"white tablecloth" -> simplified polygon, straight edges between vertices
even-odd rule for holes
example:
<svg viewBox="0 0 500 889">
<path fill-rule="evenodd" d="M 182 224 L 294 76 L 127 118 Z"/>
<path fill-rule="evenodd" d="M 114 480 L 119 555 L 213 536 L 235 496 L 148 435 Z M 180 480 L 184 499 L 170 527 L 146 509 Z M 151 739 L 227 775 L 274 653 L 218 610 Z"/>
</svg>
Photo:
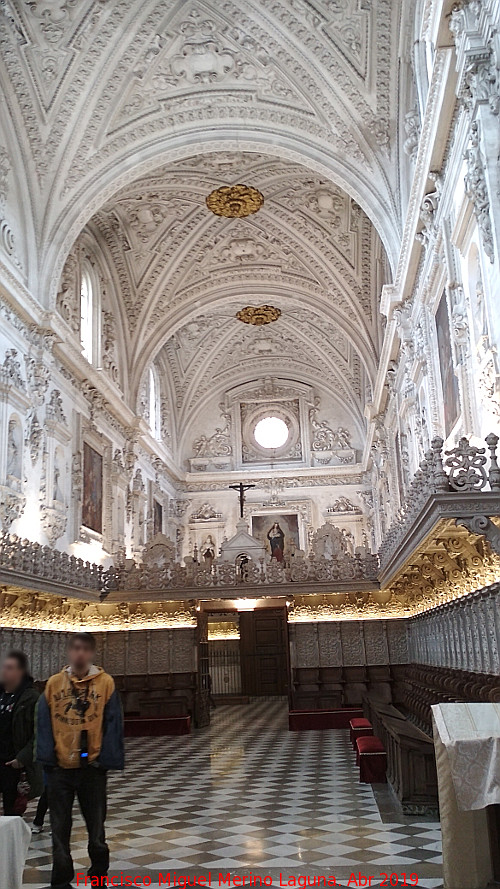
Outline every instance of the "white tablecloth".
<svg viewBox="0 0 500 889">
<path fill-rule="evenodd" d="M 31 830 L 22 817 L 14 816 L 0 816 L 0 888 L 5 889 L 22 889 L 22 880 L 24 867 L 31 836 Z"/>
<path fill-rule="evenodd" d="M 475 704 L 455 703 L 435 705 L 431 707 L 436 727 L 449 759 L 451 774 L 459 809 L 466 810 L 481 809 L 493 804 L 500 804 L 500 703 L 479 703 Z"/>
</svg>

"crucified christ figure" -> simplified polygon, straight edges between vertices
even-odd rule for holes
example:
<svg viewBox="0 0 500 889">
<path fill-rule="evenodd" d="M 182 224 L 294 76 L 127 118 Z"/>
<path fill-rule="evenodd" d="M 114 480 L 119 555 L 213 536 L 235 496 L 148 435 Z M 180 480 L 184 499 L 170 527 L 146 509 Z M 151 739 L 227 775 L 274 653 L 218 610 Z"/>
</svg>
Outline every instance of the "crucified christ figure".
<svg viewBox="0 0 500 889">
<path fill-rule="evenodd" d="M 256 486 L 253 484 L 244 484 L 240 482 L 238 485 L 230 485 L 229 488 L 238 491 L 239 495 L 240 511 L 240 518 L 244 517 L 245 491 Z"/>
</svg>

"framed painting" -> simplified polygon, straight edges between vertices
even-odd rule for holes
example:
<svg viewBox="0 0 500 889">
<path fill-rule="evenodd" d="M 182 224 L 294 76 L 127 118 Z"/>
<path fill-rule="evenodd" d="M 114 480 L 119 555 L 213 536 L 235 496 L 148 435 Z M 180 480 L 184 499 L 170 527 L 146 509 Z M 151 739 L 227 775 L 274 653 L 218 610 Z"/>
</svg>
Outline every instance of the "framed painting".
<svg viewBox="0 0 500 889">
<path fill-rule="evenodd" d="M 443 398 L 445 430 L 445 436 L 449 435 L 457 421 L 460 413 L 458 380 L 453 367 L 453 355 L 446 293 L 442 294 L 435 317 Z"/>
<path fill-rule="evenodd" d="M 85 442 L 83 449 L 83 489 L 82 512 L 82 525 L 102 535 L 103 491 L 103 456 Z"/>
<path fill-rule="evenodd" d="M 265 547 L 267 552 L 278 562 L 286 561 L 293 550 L 300 548 L 298 518 L 298 514 L 268 514 L 252 516 L 252 536 L 261 542 Z"/>
</svg>

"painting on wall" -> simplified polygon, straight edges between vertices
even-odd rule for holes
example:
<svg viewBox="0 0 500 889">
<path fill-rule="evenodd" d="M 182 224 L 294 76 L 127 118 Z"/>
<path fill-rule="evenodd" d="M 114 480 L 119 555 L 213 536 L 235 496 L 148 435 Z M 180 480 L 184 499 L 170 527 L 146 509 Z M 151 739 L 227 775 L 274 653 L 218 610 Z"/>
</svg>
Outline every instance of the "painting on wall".
<svg viewBox="0 0 500 889">
<path fill-rule="evenodd" d="M 103 491 L 103 457 L 88 444 L 84 442 L 84 459 L 82 517 L 82 525 L 98 533 L 102 533 Z"/>
<path fill-rule="evenodd" d="M 449 435 L 458 419 L 459 415 L 459 394 L 458 381 L 453 366 L 453 356 L 446 294 L 443 293 L 435 316 L 436 324 L 439 360 L 443 395 L 445 430 L 445 436 Z"/>
<path fill-rule="evenodd" d="M 153 501 L 153 534 L 155 535 L 163 533 L 163 505 L 155 499 Z"/>
<path fill-rule="evenodd" d="M 270 514 L 252 516 L 252 535 L 263 544 L 270 556 L 278 562 L 286 561 L 293 551 L 299 548 L 299 535 L 298 516 L 294 514 Z"/>
</svg>

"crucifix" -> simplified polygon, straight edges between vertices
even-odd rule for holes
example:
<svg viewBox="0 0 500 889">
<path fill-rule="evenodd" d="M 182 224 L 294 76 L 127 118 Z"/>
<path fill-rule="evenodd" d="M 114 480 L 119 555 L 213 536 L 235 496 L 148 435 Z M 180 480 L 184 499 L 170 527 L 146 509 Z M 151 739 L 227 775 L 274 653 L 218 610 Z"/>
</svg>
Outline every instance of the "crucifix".
<svg viewBox="0 0 500 889">
<path fill-rule="evenodd" d="M 244 517 L 245 491 L 256 486 L 253 484 L 244 484 L 240 482 L 238 485 L 230 485 L 229 488 L 238 491 L 239 495 L 240 509 L 240 518 Z"/>
</svg>

